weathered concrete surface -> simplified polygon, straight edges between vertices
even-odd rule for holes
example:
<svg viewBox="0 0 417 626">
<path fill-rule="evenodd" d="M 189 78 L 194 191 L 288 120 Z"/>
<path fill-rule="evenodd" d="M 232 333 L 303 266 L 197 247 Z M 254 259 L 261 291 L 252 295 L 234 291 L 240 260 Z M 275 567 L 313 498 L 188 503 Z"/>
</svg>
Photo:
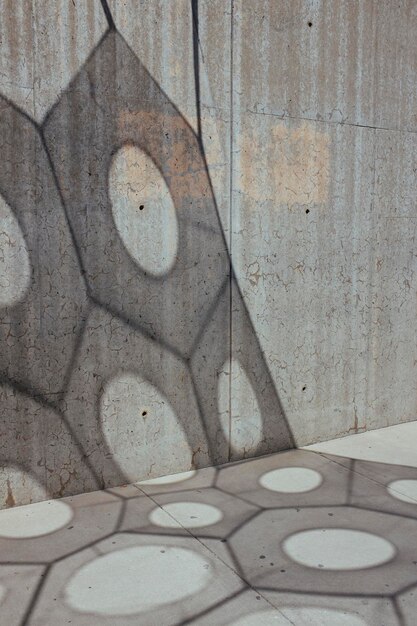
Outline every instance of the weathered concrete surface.
<svg viewBox="0 0 417 626">
<path fill-rule="evenodd" d="M 330 2 L 214 0 L 128 0 L 92 1 L 0 0 L 0 114 L 2 158 L 0 165 L 0 363 L 2 395 L 0 506 L 8 506 L 234 460 L 417 418 L 415 231 L 416 165 L 416 7 L 411 0 L 388 5 L 375 0 Z"/>
<path fill-rule="evenodd" d="M 417 24 L 416 4 L 412 1 L 395 3 L 363 2 L 246 2 L 238 0 L 234 3 L 233 56 L 233 263 L 295 439 L 300 444 L 416 418 L 416 252 L 416 118 L 415 111 L 417 59 L 414 34 Z"/>
<path fill-rule="evenodd" d="M 347 0 L 281 0 L 249 2 L 234 0 L 236 63 L 242 66 L 240 98 L 246 107 L 256 112 L 340 123 L 392 128 L 411 131 L 417 129 L 415 77 L 416 68 L 415 39 L 417 8 L 414 0 L 400 0 L 394 3 L 369 0 L 354 2 Z"/>
<path fill-rule="evenodd" d="M 173 626 L 184 622 L 201 626 L 415 626 L 417 577 L 415 534 L 417 530 L 417 449 L 409 444 L 416 437 L 417 424 L 413 422 L 351 436 L 316 445 L 317 450 L 292 450 L 218 467 L 205 468 L 100 491 L 0 511 L 0 605 L 4 624 L 36 626 L 70 623 L 85 626 Z M 397 462 L 402 457 L 408 467 Z"/>
<path fill-rule="evenodd" d="M 51 3 L 47 0 L 1 0 L 0 9 L 1 57 L 0 61 L 1 93 L 36 120 L 40 122 L 87 58 L 91 51 L 106 31 L 107 23 L 99 0 L 87 0 L 79 2 L 64 0 L 55 0 Z"/>
</svg>

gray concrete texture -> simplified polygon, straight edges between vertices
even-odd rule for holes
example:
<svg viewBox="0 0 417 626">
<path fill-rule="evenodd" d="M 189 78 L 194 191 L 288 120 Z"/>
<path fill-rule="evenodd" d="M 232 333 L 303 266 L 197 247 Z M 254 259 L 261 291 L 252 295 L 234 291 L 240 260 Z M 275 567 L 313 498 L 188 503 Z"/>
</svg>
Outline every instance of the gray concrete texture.
<svg viewBox="0 0 417 626">
<path fill-rule="evenodd" d="M 258 455 L 417 418 L 416 300 L 415 255 L 417 8 L 415 2 L 240 0 L 0 0 L 0 374 L 1 378 L 0 507 L 83 492 Z"/>
<path fill-rule="evenodd" d="M 417 452 L 415 444 L 417 421 L 314 444 L 306 449 L 291 450 L 219 466 L 193 470 L 122 486 L 0 511 L 0 601 L 2 622 L 8 626 L 43 626 L 67 624 L 82 626 L 401 626 L 416 626 L 417 580 L 415 535 L 417 527 Z"/>
</svg>

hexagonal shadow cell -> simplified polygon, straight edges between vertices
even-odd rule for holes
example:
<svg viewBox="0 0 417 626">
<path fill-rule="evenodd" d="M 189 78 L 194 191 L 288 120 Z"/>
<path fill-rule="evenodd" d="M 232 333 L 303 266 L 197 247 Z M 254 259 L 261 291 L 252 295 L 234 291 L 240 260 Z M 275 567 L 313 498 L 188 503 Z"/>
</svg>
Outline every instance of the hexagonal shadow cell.
<svg viewBox="0 0 417 626">
<path fill-rule="evenodd" d="M 292 509 L 268 510 L 261 513 L 246 524 L 228 542 L 247 579 L 256 588 L 272 591 L 284 590 L 288 591 L 324 594 L 340 594 L 358 596 L 391 595 L 417 579 L 417 551 L 408 539 L 417 531 L 417 521 L 389 514 L 344 507 L 306 507 Z"/>
<path fill-rule="evenodd" d="M 250 457 L 254 457 L 294 447 L 294 439 L 267 363 L 265 355 L 260 345 L 258 337 L 237 282 L 236 277 L 232 284 L 232 300 L 231 373 L 231 406 L 230 457 L 232 461 Z"/>
<path fill-rule="evenodd" d="M 89 546 L 117 530 L 118 523 L 122 508 L 122 501 L 114 495 L 102 491 L 98 491 L 66 498 L 51 500 L 0 511 L 0 539 L 1 561 L 24 561 L 48 563 Z"/>
<path fill-rule="evenodd" d="M 195 622 L 196 626 L 210 626 L 214 624 L 221 626 L 332 626 L 379 626 L 383 624 L 387 626 L 401 626 L 395 615 L 392 600 L 383 598 L 379 599 L 372 598 L 362 599 L 351 597 L 315 596 L 311 594 L 299 594 L 268 592 L 262 591 L 258 593 L 256 589 L 241 594 Z"/>
<path fill-rule="evenodd" d="M 209 612 L 205 615 L 193 621 L 193 626 L 233 626 L 290 626 L 290 622 L 285 618 L 279 610 L 274 608 L 270 603 L 255 590 L 251 589 L 239 594 L 225 603 Z"/>
<path fill-rule="evenodd" d="M 350 504 L 366 509 L 378 510 L 389 513 L 417 518 L 417 469 L 404 466 L 352 460 L 352 476 Z"/>
<path fill-rule="evenodd" d="M 193 535 L 200 538 L 207 537 L 223 539 L 227 537 L 230 533 L 240 527 L 260 509 L 230 495 L 209 487 L 205 489 L 196 489 L 172 493 L 152 496 L 153 504 L 147 515 L 148 521 L 161 532 L 176 532 L 178 527 L 185 529 Z M 139 500 L 128 502 L 122 528 L 143 530 L 135 520 L 140 518 L 143 506 Z"/>
<path fill-rule="evenodd" d="M 283 449 L 287 449 L 293 446 L 291 432 L 285 417 L 254 328 L 251 322 L 242 297 L 234 280 L 231 287 L 225 286 L 202 332 L 196 341 L 190 364 L 205 421 L 210 427 L 210 433 L 215 443 L 213 461 L 217 464 L 230 460 L 252 457 Z M 233 334 L 236 344 L 230 338 L 230 327 L 224 323 L 232 315 Z M 232 294 L 232 304 L 230 300 L 230 290 Z"/>
<path fill-rule="evenodd" d="M 0 238 L 1 258 L 0 275 L 0 374 L 56 402 L 63 385 L 85 317 L 87 304 L 86 293 L 76 252 L 64 211 L 45 150 L 38 132 L 28 119 L 0 97 L 0 148 L 2 155 L 0 166 L 0 215 L 2 226 Z"/>
<path fill-rule="evenodd" d="M 150 336 L 165 343 L 184 355 L 188 355 L 212 306 L 229 274 L 229 260 L 204 158 L 196 135 L 117 32 L 109 32 L 53 110 L 45 125 L 45 138 L 54 162 L 70 220 L 85 268 L 87 281 L 94 299 L 125 319 L 130 319 Z M 144 245 L 129 238 L 130 229 L 137 230 L 140 237 L 146 232 L 154 245 Z M 178 232 L 177 242 L 170 240 L 175 222 Z"/>
<path fill-rule="evenodd" d="M 187 0 L 180 0 L 173 5 L 160 0 L 144 4 L 141 8 L 141 19 L 132 19 L 132 15 L 137 11 L 135 0 L 127 0 L 122 3 L 111 1 L 108 3 L 118 30 L 135 54 L 167 95 L 172 103 L 179 109 L 190 124 L 198 133 L 193 52 L 193 15 Z M 219 12 L 218 16 L 219 22 L 224 16 Z M 199 89 L 204 89 L 205 85 L 204 80 L 199 81 L 204 84 Z M 164 29 L 160 28 L 161 23 L 165 24 Z M 199 72 L 204 71 L 204 65 Z M 153 45 L 148 45 L 151 40 Z"/>
<path fill-rule="evenodd" d="M 14 389 L 4 383 L 0 388 L 0 401 L 2 408 L 2 414 L 0 422 L 0 460 L 4 476 L 1 481 L 4 492 L 1 498 L 2 507 L 20 504 L 26 504 L 36 498 L 56 498 L 86 490 L 90 491 L 99 488 L 94 474 L 61 414 Z M 12 471 L 12 481 L 9 476 L 9 467 Z"/>
<path fill-rule="evenodd" d="M 279 508 L 324 505 L 330 505 L 339 506 L 347 503 L 348 499 L 349 478 L 350 474 L 348 470 L 333 463 L 319 455 L 299 450 L 290 450 L 260 458 L 239 462 L 219 468 L 219 472 L 216 482 L 217 487 L 227 492 L 243 498 L 263 508 Z"/>
<path fill-rule="evenodd" d="M 417 585 L 415 585 L 410 587 L 402 593 L 399 594 L 396 598 L 397 606 L 401 614 L 402 619 L 401 626 L 414 626 L 415 622 L 415 618 L 417 610 Z"/>
<path fill-rule="evenodd" d="M 93 624 L 149 626 L 163 624 L 167 626 L 182 622 L 219 604 L 245 587 L 243 581 L 210 553 L 195 538 L 175 537 L 157 537 L 124 533 L 115 535 L 97 545 L 92 549 L 87 549 L 53 566 L 30 622 L 31 626 L 39 626 L 47 620 L 53 623 L 62 623 L 67 620 L 72 620 L 80 626 Z"/>
<path fill-rule="evenodd" d="M 187 0 L 181 0 L 174 4 L 160 0 L 141 5 L 141 18 L 132 20 L 132 11 L 136 10 L 136 0 L 125 0 L 122 4 L 116 0 L 108 2 L 118 30 L 149 72 L 196 132 L 201 123 L 206 162 L 209 166 L 211 179 L 224 226 L 228 228 L 229 219 L 230 131 L 230 91 L 228 87 L 230 79 L 230 12 L 224 13 L 222 0 L 200 2 L 198 9 L 199 32 L 198 37 L 200 54 L 199 65 L 199 80 L 200 120 L 197 115 L 196 86 L 194 71 L 193 39 L 191 35 L 193 27 L 193 14 Z M 222 45 L 212 44 L 218 40 Z M 160 28 L 162 22 L 165 28 Z"/>
<path fill-rule="evenodd" d="M 364 454 L 362 446 L 363 441 L 362 437 L 377 438 L 379 434 L 386 450 L 391 446 L 383 440 L 390 429 L 395 427 L 388 427 L 375 431 L 368 431 L 359 434 L 346 437 L 341 440 L 336 440 L 338 445 L 340 441 L 349 440 L 348 445 L 351 449 L 349 450 L 350 456 L 344 456 L 337 454 L 331 454 L 320 449 L 324 446 L 330 445 L 334 442 L 326 442 L 323 444 L 316 444 L 318 449 L 309 450 L 314 446 L 307 446 L 304 450 L 315 452 L 320 454 L 324 457 L 346 467 L 350 467 L 353 460 L 355 465 L 355 470 L 368 478 L 382 484 L 388 484 L 392 477 L 393 473 L 404 472 L 412 477 L 413 473 L 417 478 L 417 468 L 414 463 L 399 463 L 398 453 L 396 456 L 390 451 L 385 454 L 385 456 L 391 455 L 391 458 L 385 461 L 383 460 L 385 450 L 378 450 L 374 455 L 377 459 L 364 459 L 360 457 Z M 358 447 L 362 447 L 356 452 L 351 439 L 359 438 Z M 407 432 L 408 440 L 413 440 L 414 436 L 414 432 Z M 410 426 L 417 423 L 417 422 L 409 422 L 397 426 Z M 371 441 L 369 447 L 370 451 L 369 457 L 373 452 L 373 446 Z M 411 461 L 410 457 L 406 460 Z"/>
<path fill-rule="evenodd" d="M 20 626 L 31 601 L 34 593 L 44 574 L 45 567 L 34 565 L 12 565 L 0 565 L 0 609 L 3 623 L 9 626 Z"/>
<path fill-rule="evenodd" d="M 220 396 L 219 382 L 225 377 L 225 366 L 230 358 L 230 289 L 229 284 L 225 284 L 223 289 L 213 308 L 207 317 L 207 321 L 196 341 L 190 363 L 190 367 L 205 422 L 208 426 L 213 444 L 213 455 L 212 460 L 215 465 L 227 462 L 229 458 L 229 442 L 228 438 L 229 426 L 229 387 L 228 380 L 225 381 L 224 398 Z"/>
<path fill-rule="evenodd" d="M 261 591 L 263 597 L 274 606 L 279 608 L 280 614 L 287 620 L 283 625 L 295 624 L 299 626 L 367 626 L 400 626 L 392 600 L 388 598 L 360 598 L 348 596 L 337 597 L 324 595 L 280 593 L 267 591 Z M 247 626 L 253 626 L 257 623 L 266 625 L 280 624 L 280 622 L 268 621 L 273 614 L 272 610 L 270 613 L 259 614 L 258 622 L 248 620 Z M 242 626 L 246 623 L 237 621 L 231 623 L 231 626 Z"/>
<path fill-rule="evenodd" d="M 123 515 L 121 518 L 118 530 L 122 532 L 128 531 L 134 533 L 149 535 L 156 535 L 190 536 L 189 532 L 167 512 L 157 505 L 153 499 L 136 490 L 137 496 L 131 498 L 126 502 Z"/>
<path fill-rule="evenodd" d="M 64 413 L 83 448 L 84 452 L 105 486 L 110 487 L 210 464 L 207 437 L 200 416 L 191 378 L 185 363 L 179 358 L 124 322 L 101 309 L 95 308 L 88 320 L 64 401 L 65 407 Z"/>
</svg>

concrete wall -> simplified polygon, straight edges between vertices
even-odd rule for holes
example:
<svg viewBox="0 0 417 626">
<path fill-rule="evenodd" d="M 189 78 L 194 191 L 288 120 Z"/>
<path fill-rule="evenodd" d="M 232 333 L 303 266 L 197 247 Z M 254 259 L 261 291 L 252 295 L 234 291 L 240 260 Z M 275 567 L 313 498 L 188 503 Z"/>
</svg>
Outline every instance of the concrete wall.
<svg viewBox="0 0 417 626">
<path fill-rule="evenodd" d="M 55 0 L 0 0 L 1 53 L 0 58 L 0 351 L 1 397 L 0 448 L 0 506 L 11 506 L 238 459 L 417 418 L 415 233 L 416 163 L 416 4 L 411 0 L 387 4 L 372 0 L 197 0 Z"/>
</svg>

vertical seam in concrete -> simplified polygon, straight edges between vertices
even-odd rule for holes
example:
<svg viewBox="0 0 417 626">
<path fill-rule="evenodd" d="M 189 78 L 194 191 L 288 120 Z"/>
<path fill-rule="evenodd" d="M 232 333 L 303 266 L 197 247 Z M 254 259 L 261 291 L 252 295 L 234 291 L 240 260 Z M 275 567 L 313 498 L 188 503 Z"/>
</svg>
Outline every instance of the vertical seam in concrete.
<svg viewBox="0 0 417 626">
<path fill-rule="evenodd" d="M 370 363 L 372 361 L 373 343 L 371 330 L 374 311 L 373 300 L 373 294 L 374 290 L 373 286 L 375 254 L 375 250 L 379 236 L 378 231 L 375 232 L 375 210 L 376 171 L 377 149 L 377 132 L 375 116 L 375 82 L 373 78 L 370 92 L 372 101 L 371 105 L 373 125 L 367 126 L 371 132 L 372 140 L 372 165 L 373 169 L 371 185 L 370 223 L 369 228 L 370 241 L 368 257 L 369 267 L 369 279 L 367 297 L 369 297 L 369 306 L 367 322 L 368 333 L 366 339 L 367 350 L 366 354 L 365 381 L 362 402 L 362 423 L 366 431 L 369 427 L 370 411 L 370 385 L 373 384 Z M 376 33 L 377 25 L 373 18 L 372 27 L 372 61 L 373 77 L 375 74 L 375 61 L 377 53 L 378 44 L 377 31 Z M 357 379 L 355 373 L 354 398 L 355 413 L 357 414 Z M 373 240 L 373 234 L 377 235 Z M 373 10 L 371 15 L 375 15 Z"/>
<path fill-rule="evenodd" d="M 232 344 L 233 338 L 232 334 L 233 330 L 232 316 L 233 306 L 233 273 L 232 250 L 232 235 L 233 231 L 232 227 L 233 187 L 233 123 L 234 119 L 233 112 L 234 105 L 233 90 L 233 75 L 234 67 L 233 63 L 234 45 L 234 0 L 231 0 L 231 15 L 230 38 L 230 134 L 229 141 L 230 159 L 229 182 L 229 260 L 230 258 L 229 277 L 230 281 L 229 288 L 229 425 L 228 460 L 231 461 L 231 442 L 232 420 Z"/>
<path fill-rule="evenodd" d="M 369 305 L 369 311 L 370 319 L 368 318 L 369 325 L 368 328 L 372 328 L 372 322 L 374 313 L 373 296 L 374 289 L 373 287 L 375 256 L 375 249 L 377 249 L 379 237 L 378 229 L 375 232 L 375 203 L 376 181 L 377 149 L 377 130 L 372 130 L 373 140 L 373 155 L 372 159 L 373 167 L 373 174 L 371 186 L 372 190 L 371 201 L 371 212 L 370 227 L 371 241 L 372 243 L 372 234 L 376 234 L 373 246 L 371 242 L 369 254 L 370 258 L 369 269 L 370 276 L 369 285 L 370 296 Z M 369 354 L 372 361 L 373 344 L 371 331 L 367 334 L 367 356 L 368 360 L 366 372 L 366 390 L 364 396 L 365 403 L 364 422 L 365 431 L 369 428 L 369 395 L 370 379 L 369 375 L 370 371 L 368 366 L 369 362 Z M 354 397 L 356 406 L 356 388 L 355 390 Z"/>
<path fill-rule="evenodd" d="M 373 142 L 372 151 L 373 149 L 372 163 L 373 167 L 371 202 L 370 228 L 369 228 L 371 244 L 369 247 L 369 282 L 368 293 L 369 299 L 368 326 L 368 330 L 372 328 L 372 323 L 374 312 L 373 297 L 374 289 L 373 285 L 374 275 L 375 252 L 378 248 L 379 233 L 377 229 L 375 232 L 375 203 L 376 181 L 377 151 L 377 129 L 374 128 L 372 132 Z M 364 409 L 363 418 L 363 424 L 366 431 L 369 427 L 370 415 L 370 397 L 372 399 L 370 392 L 370 387 L 374 382 L 370 366 L 374 349 L 374 343 L 372 339 L 372 334 L 369 330 L 367 334 L 367 358 L 365 376 L 366 376 L 364 397 L 363 400 Z M 371 91 L 372 105 L 372 119 L 375 127 L 376 125 L 375 108 L 375 66 L 378 50 L 378 27 L 377 18 L 375 14 L 375 7 L 372 7 L 372 71 L 372 87 Z M 356 406 L 356 387 L 354 390 L 354 398 Z"/>
<path fill-rule="evenodd" d="M 35 14 L 34 0 L 32 0 L 31 5 L 31 14 L 32 36 L 32 99 L 33 107 L 31 116 L 37 123 L 36 116 L 35 105 L 36 107 L 35 94 L 36 79 L 35 72 L 36 63 L 35 65 L 36 42 L 35 39 L 36 35 Z"/>
</svg>

